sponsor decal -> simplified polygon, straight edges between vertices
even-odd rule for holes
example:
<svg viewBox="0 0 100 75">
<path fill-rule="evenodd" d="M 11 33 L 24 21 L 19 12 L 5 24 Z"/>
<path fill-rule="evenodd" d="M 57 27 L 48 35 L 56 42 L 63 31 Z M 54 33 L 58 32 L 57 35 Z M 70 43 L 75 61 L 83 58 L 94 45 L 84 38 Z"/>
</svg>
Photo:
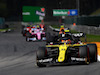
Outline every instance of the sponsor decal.
<svg viewBox="0 0 100 75">
<path fill-rule="evenodd" d="M 53 16 L 73 16 L 78 15 L 78 10 L 76 9 L 54 9 L 53 12 Z"/>
<path fill-rule="evenodd" d="M 65 34 L 62 34 L 62 37 L 65 37 Z"/>
<path fill-rule="evenodd" d="M 30 15 L 30 12 L 23 12 L 22 15 Z"/>
<path fill-rule="evenodd" d="M 36 11 L 36 15 L 45 16 L 45 13 L 42 13 L 38 11 Z"/>
<path fill-rule="evenodd" d="M 85 61 L 85 58 L 79 58 L 71 57 L 71 60 L 81 61 Z"/>
<path fill-rule="evenodd" d="M 27 31 L 29 31 L 29 28 L 27 28 Z"/>
<path fill-rule="evenodd" d="M 59 53 L 58 60 L 59 62 L 63 62 L 65 59 L 65 55 L 67 48 L 65 42 L 63 46 L 62 44 L 59 48 Z"/>
<path fill-rule="evenodd" d="M 44 12 L 45 12 L 45 8 L 41 8 L 41 11 Z"/>
<path fill-rule="evenodd" d="M 68 15 L 73 16 L 78 15 L 78 10 L 77 9 L 76 9 L 69 10 L 70 14 Z"/>
<path fill-rule="evenodd" d="M 35 41 L 36 39 L 36 37 L 32 38 L 29 39 Z"/>
<path fill-rule="evenodd" d="M 61 14 L 65 15 L 69 12 L 59 11 L 55 11 L 52 13 L 58 15 L 56 14 L 61 15 L 63 15 Z"/>
<path fill-rule="evenodd" d="M 83 33 L 79 33 L 75 34 L 71 34 L 77 37 L 83 36 Z"/>
<path fill-rule="evenodd" d="M 98 55 L 97 59 L 98 57 L 98 61 L 100 61 L 100 56 Z"/>
<path fill-rule="evenodd" d="M 45 36 L 44 38 L 43 36 L 42 40 L 46 40 Z"/>
<path fill-rule="evenodd" d="M 42 59 L 38 61 L 40 62 L 49 62 L 53 60 L 53 58 L 47 58 L 49 59 L 43 59 L 45 60 Z"/>
<path fill-rule="evenodd" d="M 39 16 L 39 20 L 43 20 L 44 18 L 45 17 Z"/>
</svg>

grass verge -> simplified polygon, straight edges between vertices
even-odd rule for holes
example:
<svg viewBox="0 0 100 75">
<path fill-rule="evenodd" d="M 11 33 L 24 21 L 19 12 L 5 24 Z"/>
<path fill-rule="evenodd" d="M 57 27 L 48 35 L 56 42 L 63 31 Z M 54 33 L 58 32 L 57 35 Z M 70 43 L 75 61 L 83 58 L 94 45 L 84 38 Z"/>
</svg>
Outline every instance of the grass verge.
<svg viewBox="0 0 100 75">
<path fill-rule="evenodd" d="M 0 29 L 0 32 L 4 31 L 8 31 L 9 29 L 12 30 L 15 28 L 6 28 L 4 29 Z"/>
</svg>

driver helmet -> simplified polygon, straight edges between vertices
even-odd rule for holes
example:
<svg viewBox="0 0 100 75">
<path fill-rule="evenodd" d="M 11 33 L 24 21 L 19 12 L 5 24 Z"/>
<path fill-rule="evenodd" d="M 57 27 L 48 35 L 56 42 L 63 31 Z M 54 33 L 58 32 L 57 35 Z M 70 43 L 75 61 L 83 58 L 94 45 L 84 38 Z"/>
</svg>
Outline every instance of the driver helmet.
<svg viewBox="0 0 100 75">
<path fill-rule="evenodd" d="M 69 39 L 63 40 L 65 39 L 61 40 L 61 42 L 69 44 L 71 43 L 71 40 Z"/>
<path fill-rule="evenodd" d="M 63 28 L 64 28 L 64 24 L 62 23 L 60 27 Z"/>
<path fill-rule="evenodd" d="M 39 25 L 37 25 L 37 29 L 39 29 Z"/>
<path fill-rule="evenodd" d="M 64 32 L 64 29 L 61 29 L 62 32 Z"/>
<path fill-rule="evenodd" d="M 62 28 L 64 28 L 64 25 L 59 26 Z"/>
</svg>

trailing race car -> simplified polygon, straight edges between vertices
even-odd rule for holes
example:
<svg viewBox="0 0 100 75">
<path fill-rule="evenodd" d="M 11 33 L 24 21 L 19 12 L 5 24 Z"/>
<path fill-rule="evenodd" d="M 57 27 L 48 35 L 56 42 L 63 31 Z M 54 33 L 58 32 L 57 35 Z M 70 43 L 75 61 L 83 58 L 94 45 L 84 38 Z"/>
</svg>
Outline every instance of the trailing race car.
<svg viewBox="0 0 100 75">
<path fill-rule="evenodd" d="M 51 28 L 53 27 L 49 26 L 53 31 L 58 32 L 59 32 L 59 34 L 65 33 L 69 33 L 70 31 L 70 29 L 68 28 L 64 28 L 63 24 L 62 26 L 61 24 L 60 29 L 56 28 Z"/>
<path fill-rule="evenodd" d="M 40 47 L 38 51 L 36 53 L 36 62 L 38 67 L 44 67 L 49 64 L 52 65 L 54 65 L 58 63 L 62 64 L 66 64 L 74 62 L 76 63 L 77 62 L 81 63 L 80 62 L 87 64 L 89 64 L 91 62 L 96 62 L 97 60 L 97 47 L 95 43 L 85 44 L 87 43 L 82 43 L 79 39 L 79 37 L 82 37 L 83 35 L 82 33 L 78 34 L 80 33 L 76 34 L 69 34 L 68 36 L 65 34 L 66 37 L 61 37 L 55 38 L 55 36 L 53 40 L 49 40 L 49 43 L 47 43 L 46 47 Z M 71 37 L 68 37 L 69 36 Z"/>
<path fill-rule="evenodd" d="M 31 26 L 23 26 L 21 34 L 22 32 L 23 36 L 26 36 L 26 33 L 30 31 L 31 30 Z"/>
<path fill-rule="evenodd" d="M 26 41 L 37 41 L 41 40 L 45 41 L 46 39 L 45 32 L 43 32 L 43 31 L 39 29 L 36 29 L 30 32 L 27 32 L 26 35 Z"/>
</svg>

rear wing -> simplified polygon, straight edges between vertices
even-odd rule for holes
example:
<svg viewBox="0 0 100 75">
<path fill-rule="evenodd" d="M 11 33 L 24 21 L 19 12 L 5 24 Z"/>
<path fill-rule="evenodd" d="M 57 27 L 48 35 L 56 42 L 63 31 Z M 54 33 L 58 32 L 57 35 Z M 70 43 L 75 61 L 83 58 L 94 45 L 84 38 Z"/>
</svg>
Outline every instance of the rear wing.
<svg viewBox="0 0 100 75">
<path fill-rule="evenodd" d="M 73 33 L 72 35 L 75 37 L 85 37 L 86 36 L 85 33 Z"/>
<path fill-rule="evenodd" d="M 75 33 L 71 35 L 76 39 L 80 39 L 78 38 L 84 37 L 85 38 L 84 41 L 87 42 L 86 38 L 86 34 L 84 33 Z"/>
<path fill-rule="evenodd" d="M 52 30 L 56 32 L 60 32 L 60 29 L 58 28 L 54 28 L 50 26 L 49 26 Z M 69 32 L 71 30 L 68 28 L 64 28 L 65 33 L 66 32 Z"/>
</svg>

